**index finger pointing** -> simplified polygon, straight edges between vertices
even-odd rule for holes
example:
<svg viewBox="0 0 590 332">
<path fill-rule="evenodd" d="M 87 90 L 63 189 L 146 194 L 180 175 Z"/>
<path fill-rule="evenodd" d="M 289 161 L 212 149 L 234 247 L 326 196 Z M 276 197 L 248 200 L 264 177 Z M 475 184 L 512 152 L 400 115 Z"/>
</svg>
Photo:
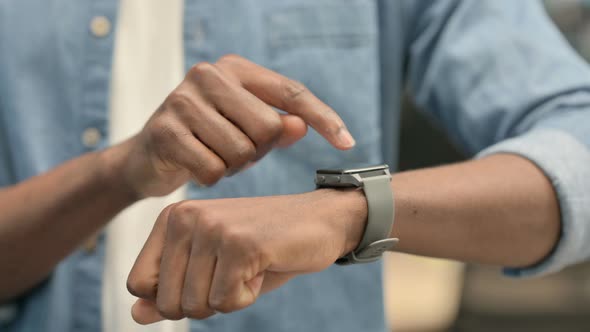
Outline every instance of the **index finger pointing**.
<svg viewBox="0 0 590 332">
<path fill-rule="evenodd" d="M 349 132 L 340 116 L 331 108 L 319 99 L 302 84 L 256 64 L 236 55 L 228 55 L 221 58 L 216 64 L 222 71 L 235 77 L 244 88 L 269 105 L 276 107 L 301 118 L 312 127 L 335 147 L 343 150 L 350 149 L 355 145 L 355 141 Z"/>
</svg>

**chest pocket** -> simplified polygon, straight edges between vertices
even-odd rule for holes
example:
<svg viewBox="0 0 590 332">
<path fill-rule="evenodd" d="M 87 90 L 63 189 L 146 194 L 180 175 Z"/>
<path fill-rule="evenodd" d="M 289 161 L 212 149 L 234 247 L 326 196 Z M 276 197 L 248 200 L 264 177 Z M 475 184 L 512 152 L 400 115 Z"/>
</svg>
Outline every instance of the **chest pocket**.
<svg viewBox="0 0 590 332">
<path fill-rule="evenodd" d="M 376 36 L 375 15 L 375 9 L 372 1 L 337 1 L 319 1 L 309 5 L 295 5 L 291 7 L 279 8 L 265 15 L 265 22 L 267 29 L 268 44 L 270 51 L 274 54 L 298 48 L 309 48 L 326 49 L 330 48 L 351 49 L 359 47 L 368 46 L 373 43 Z"/>
<path fill-rule="evenodd" d="M 187 8 L 185 35 L 185 43 L 187 66 L 200 61 L 214 61 L 224 54 L 236 53 L 264 66 L 303 83 L 315 94 L 339 113 L 356 139 L 359 147 L 348 153 L 341 153 L 334 149 L 312 130 L 306 138 L 291 148 L 280 153 L 293 160 L 310 160 L 315 168 L 347 161 L 352 163 L 374 161 L 376 152 L 380 157 L 379 147 L 380 129 L 378 32 L 376 0 L 262 0 L 221 0 L 212 1 L 186 2 L 194 5 Z"/>
<path fill-rule="evenodd" d="M 266 59 L 268 67 L 289 77 L 300 81 L 322 100 L 332 107 L 343 119 L 357 141 L 357 148 L 349 152 L 340 152 L 332 147 L 312 130 L 305 139 L 288 150 L 294 157 L 309 161 L 315 167 L 324 167 L 332 164 L 375 162 L 380 159 L 380 124 L 378 35 L 378 27 L 376 3 L 368 0 L 348 1 L 336 1 L 326 0 L 307 3 L 300 1 L 267 11 L 263 18 L 267 52 Z"/>
</svg>

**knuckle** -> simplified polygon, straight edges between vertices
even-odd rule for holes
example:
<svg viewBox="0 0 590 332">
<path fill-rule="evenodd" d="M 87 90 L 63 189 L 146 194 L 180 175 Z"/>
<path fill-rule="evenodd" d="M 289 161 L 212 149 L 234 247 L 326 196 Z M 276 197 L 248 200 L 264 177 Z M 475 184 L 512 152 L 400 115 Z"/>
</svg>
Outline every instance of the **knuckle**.
<svg viewBox="0 0 590 332">
<path fill-rule="evenodd" d="M 198 319 L 202 319 L 206 318 L 210 316 L 214 313 L 211 309 L 204 307 L 198 303 L 194 297 L 190 296 L 183 296 L 181 299 L 181 309 L 184 316 L 190 318 Z"/>
<path fill-rule="evenodd" d="M 159 302 L 161 301 L 157 301 L 157 305 L 158 311 L 163 318 L 170 320 L 179 320 L 185 317 L 180 306 L 178 306 L 174 304 L 164 304 Z"/>
<path fill-rule="evenodd" d="M 256 147 L 249 140 L 245 139 L 240 139 L 234 143 L 234 148 L 233 157 L 228 166 L 233 169 L 238 169 L 244 165 L 248 162 L 254 159 L 256 155 Z"/>
<path fill-rule="evenodd" d="M 244 231 L 237 227 L 225 227 L 222 231 L 221 235 L 222 237 L 222 246 L 227 247 L 239 247 L 244 246 L 245 243 L 248 242 L 248 236 Z"/>
<path fill-rule="evenodd" d="M 216 63 L 217 64 L 221 66 L 225 66 L 230 67 L 236 64 L 238 64 L 245 60 L 244 58 L 236 54 L 230 54 L 232 53 L 221 56 Z"/>
<path fill-rule="evenodd" d="M 175 204 L 171 207 L 170 214 L 172 216 L 189 216 L 193 217 L 199 214 L 200 208 L 200 207 L 195 201 L 185 200 Z"/>
<path fill-rule="evenodd" d="M 196 64 L 191 67 L 188 73 L 191 78 L 197 78 L 214 74 L 216 73 L 216 69 L 214 65 L 210 63 L 206 62 L 201 62 Z"/>
<path fill-rule="evenodd" d="M 282 95 L 283 99 L 286 104 L 295 103 L 307 94 L 308 90 L 305 85 L 298 81 L 291 79 L 286 79 L 281 82 L 281 87 Z"/>
<path fill-rule="evenodd" d="M 126 285 L 127 289 L 129 293 L 136 297 L 140 298 L 149 299 L 153 298 L 156 291 L 156 284 L 146 279 L 142 278 L 138 278 L 134 276 L 130 275 L 127 280 Z"/>
<path fill-rule="evenodd" d="M 150 121 L 148 128 L 149 134 L 152 139 L 155 143 L 159 143 L 168 142 L 172 140 L 176 140 L 178 137 L 177 131 L 173 122 L 166 116 L 162 115 L 157 116 Z"/>
<path fill-rule="evenodd" d="M 167 97 L 165 101 L 166 109 L 177 110 L 181 110 L 193 107 L 192 106 L 192 100 L 190 95 L 185 91 L 181 89 L 177 88 L 170 93 Z"/>
<path fill-rule="evenodd" d="M 205 96 L 209 96 L 220 88 L 228 88 L 229 85 L 227 80 L 222 73 L 217 65 L 206 62 L 202 62 L 191 67 L 187 76 L 192 83 L 197 86 L 201 93 Z"/>
<path fill-rule="evenodd" d="M 170 212 L 168 219 L 168 228 L 172 233 L 177 234 L 184 234 L 193 230 L 195 220 L 199 217 L 200 209 L 194 202 L 190 201 L 183 201 L 173 206 Z"/>
<path fill-rule="evenodd" d="M 253 138 L 258 146 L 265 146 L 277 140 L 283 132 L 284 128 L 279 114 L 273 111 L 272 114 L 267 115 L 262 119 L 260 121 L 261 124 L 258 131 L 255 135 L 255 138 Z"/>
<path fill-rule="evenodd" d="M 226 171 L 226 167 L 224 163 L 220 161 L 210 161 L 202 173 L 199 180 L 205 185 L 209 186 L 214 184 L 220 180 L 224 176 Z"/>
<path fill-rule="evenodd" d="M 201 213 L 198 219 L 198 223 L 197 227 L 199 232 L 195 232 L 195 236 L 202 237 L 206 237 L 212 239 L 217 238 L 222 235 L 227 227 L 226 223 L 221 222 L 211 211 L 204 212 L 206 213 Z"/>
</svg>

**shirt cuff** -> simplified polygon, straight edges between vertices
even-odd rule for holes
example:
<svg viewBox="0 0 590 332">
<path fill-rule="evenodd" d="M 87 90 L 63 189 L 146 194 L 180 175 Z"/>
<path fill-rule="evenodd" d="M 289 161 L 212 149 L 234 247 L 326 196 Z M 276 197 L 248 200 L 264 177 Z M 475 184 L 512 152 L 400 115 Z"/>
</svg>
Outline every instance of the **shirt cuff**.
<svg viewBox="0 0 590 332">
<path fill-rule="evenodd" d="M 536 276 L 558 271 L 569 265 L 577 263 L 590 257 L 590 229 L 590 197 L 588 193 L 590 186 L 590 151 L 586 146 L 564 131 L 552 129 L 539 128 L 530 131 L 520 136 L 502 141 L 480 152 L 475 158 L 501 153 L 510 153 L 519 155 L 530 160 L 538 166 L 550 180 L 555 190 L 559 202 L 561 217 L 561 236 L 552 252 L 540 262 L 534 266 L 523 268 L 505 268 L 503 271 L 505 275 L 513 277 L 525 277 Z"/>
</svg>

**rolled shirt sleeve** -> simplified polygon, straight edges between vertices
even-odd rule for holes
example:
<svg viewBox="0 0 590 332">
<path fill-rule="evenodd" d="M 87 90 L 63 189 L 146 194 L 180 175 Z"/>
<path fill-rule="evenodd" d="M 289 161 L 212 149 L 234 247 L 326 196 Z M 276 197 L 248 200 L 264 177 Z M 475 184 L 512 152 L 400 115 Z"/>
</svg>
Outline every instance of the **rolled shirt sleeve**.
<svg viewBox="0 0 590 332">
<path fill-rule="evenodd" d="M 550 180 L 555 190 L 560 204 L 561 220 L 561 236 L 554 250 L 541 262 L 533 266 L 525 268 L 505 268 L 504 273 L 509 276 L 520 277 L 534 276 L 558 271 L 567 266 L 586 260 L 590 257 L 590 197 L 588 193 L 590 186 L 590 153 L 587 147 L 570 134 L 560 130 L 543 128 L 533 130 L 517 137 L 505 140 L 480 152 L 477 157 L 482 157 L 498 153 L 510 153 L 519 155 L 532 161 L 543 171 Z"/>
<path fill-rule="evenodd" d="M 562 234 L 552 253 L 536 265 L 522 269 L 504 269 L 506 274 L 512 276 L 531 276 L 557 271 L 569 265 L 586 260 L 590 257 L 590 71 L 588 66 L 571 48 L 553 25 L 545 12 L 541 2 L 504 0 L 486 1 L 416 1 L 405 1 L 406 17 L 410 17 L 407 28 L 406 41 L 409 57 L 407 72 L 408 88 L 419 108 L 430 116 L 448 132 L 452 140 L 469 154 L 481 157 L 496 153 L 510 153 L 517 154 L 534 162 L 549 178 L 557 194 L 561 213 Z"/>
</svg>

